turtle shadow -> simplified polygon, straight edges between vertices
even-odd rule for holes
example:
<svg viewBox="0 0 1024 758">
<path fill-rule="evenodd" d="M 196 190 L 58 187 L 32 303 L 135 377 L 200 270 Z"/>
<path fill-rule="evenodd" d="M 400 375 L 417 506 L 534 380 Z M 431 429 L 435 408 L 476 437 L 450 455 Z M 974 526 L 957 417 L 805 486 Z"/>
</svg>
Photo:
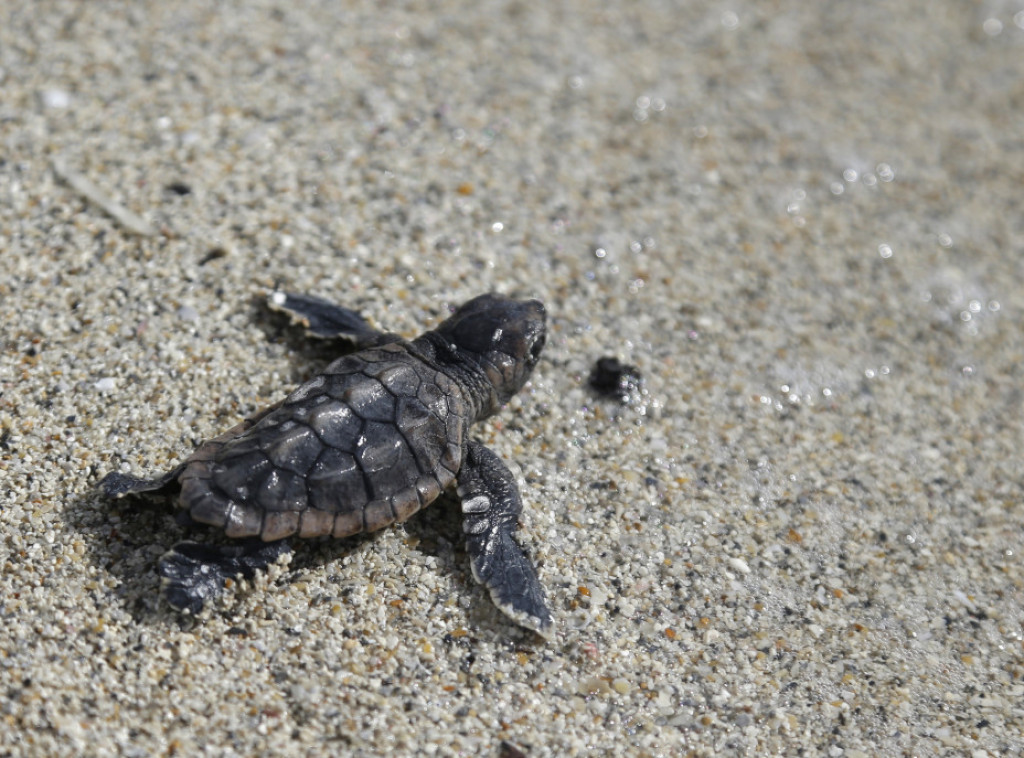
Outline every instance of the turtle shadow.
<svg viewBox="0 0 1024 758">
<path fill-rule="evenodd" d="M 83 539 L 85 550 L 84 563 L 92 567 L 95 577 L 86 584 L 89 591 L 100 594 L 104 599 L 121 606 L 137 622 L 160 615 L 159 593 L 160 581 L 155 569 L 157 559 L 181 534 L 168 509 L 155 500 L 138 498 L 115 501 L 108 499 L 95 487 L 75 498 L 69 505 L 67 525 Z"/>
<path fill-rule="evenodd" d="M 136 623 L 194 623 L 210 612 L 223 614 L 230 618 L 245 613 L 241 608 L 235 609 L 233 597 L 242 596 L 227 589 L 197 615 L 181 613 L 172 608 L 163 597 L 162 580 L 157 571 L 159 559 L 178 543 L 191 541 L 214 545 L 238 544 L 213 527 L 180 525 L 171 497 L 145 495 L 111 499 L 94 489 L 70 502 L 69 525 L 83 537 L 88 561 L 98 570 L 98 585 L 104 588 L 102 593 L 120 604 Z M 380 536 L 379 532 L 338 539 L 291 540 L 291 561 L 276 582 L 285 583 L 308 570 L 314 570 L 367 546 Z M 245 593 L 259 591 L 249 587 Z"/>
<path fill-rule="evenodd" d="M 86 559 L 98 573 L 93 583 L 105 601 L 119 604 L 137 624 L 195 624 L 211 611 L 230 619 L 244 615 L 243 606 L 235 607 L 235 599 L 246 593 L 269 591 L 249 587 L 237 593 L 227 590 L 197 616 L 176 612 L 162 596 L 161 579 L 157 571 L 158 560 L 176 544 L 186 540 L 212 544 L 230 544 L 234 542 L 212 527 L 180 525 L 171 498 L 157 494 L 110 499 L 94 488 L 69 502 L 68 524 L 85 542 Z M 509 638 L 510 629 L 519 629 L 493 606 L 485 588 L 473 579 L 462 529 L 462 517 L 458 498 L 449 491 L 403 524 L 392 526 L 407 532 L 409 549 L 437 559 L 437 574 L 450 577 L 458 597 L 468 599 L 466 623 L 475 636 Z M 288 584 L 310 571 L 319 571 L 362 549 L 372 549 L 372 543 L 385 534 L 386 530 L 343 538 L 291 539 L 291 561 L 275 580 L 276 584 Z"/>
</svg>

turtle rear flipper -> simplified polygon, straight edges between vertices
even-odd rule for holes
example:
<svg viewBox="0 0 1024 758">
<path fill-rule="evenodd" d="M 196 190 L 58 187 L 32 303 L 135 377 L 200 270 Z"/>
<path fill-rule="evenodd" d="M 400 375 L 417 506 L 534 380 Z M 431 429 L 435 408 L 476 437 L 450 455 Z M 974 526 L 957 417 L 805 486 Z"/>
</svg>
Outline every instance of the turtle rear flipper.
<svg viewBox="0 0 1024 758">
<path fill-rule="evenodd" d="M 100 481 L 99 486 L 105 496 L 109 498 L 120 498 L 126 496 L 147 493 L 156 495 L 169 494 L 177 487 L 177 477 L 181 472 L 184 466 L 179 466 L 174 469 L 156 478 L 146 479 L 116 472 L 109 473 Z"/>
<path fill-rule="evenodd" d="M 463 525 L 474 578 L 487 588 L 495 605 L 515 622 L 549 639 L 553 636 L 552 619 L 536 570 L 513 537 L 522 508 L 522 502 L 513 475 L 498 456 L 480 443 L 470 442 L 467 447 L 467 455 L 458 477 L 458 494 L 462 499 Z"/>
<path fill-rule="evenodd" d="M 226 580 L 238 577 L 250 579 L 260 570 L 265 569 L 291 550 L 286 540 L 267 542 L 257 539 L 226 545 L 201 544 L 187 541 L 179 543 L 161 557 L 158 564 L 158 572 L 161 577 L 162 592 L 170 605 L 177 610 L 195 614 L 199 613 L 207 602 L 223 591 Z"/>
<path fill-rule="evenodd" d="M 278 408 L 284 401 L 279 401 L 242 421 L 227 431 L 205 442 L 183 463 L 162 475 L 152 478 L 142 478 L 118 472 L 108 473 L 99 483 L 99 487 L 107 498 L 118 498 L 140 494 L 171 495 L 181 490 L 178 478 L 189 464 L 195 461 L 214 460 L 226 443 L 242 434 L 253 426 L 261 419 Z"/>
</svg>

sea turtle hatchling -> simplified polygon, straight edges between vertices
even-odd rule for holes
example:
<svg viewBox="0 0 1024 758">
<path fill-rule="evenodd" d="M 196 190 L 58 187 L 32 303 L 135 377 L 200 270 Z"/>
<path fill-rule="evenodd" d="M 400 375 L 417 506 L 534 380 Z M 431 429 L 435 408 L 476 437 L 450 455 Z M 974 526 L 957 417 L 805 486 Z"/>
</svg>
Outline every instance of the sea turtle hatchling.
<svg viewBox="0 0 1024 758">
<path fill-rule="evenodd" d="M 343 537 L 403 522 L 454 484 L 462 502 L 463 528 L 474 577 L 488 589 L 495 605 L 519 624 L 549 637 L 553 623 L 535 569 L 513 538 L 522 504 L 513 474 L 491 450 L 468 437 L 470 424 L 495 414 L 525 383 L 539 359 L 546 335 L 544 306 L 537 300 L 518 301 L 494 294 L 481 295 L 465 303 L 435 329 L 411 341 L 373 329 L 358 313 L 312 296 L 273 293 L 269 305 L 290 315 L 315 336 L 351 340 L 357 351 L 336 360 L 281 401 L 200 446 L 190 458 L 162 476 L 145 480 L 114 471 L 99 483 L 105 496 L 117 498 L 138 493 L 175 494 L 186 521 L 221 527 L 228 537 L 249 539 L 221 546 L 184 542 L 175 546 L 158 561 L 165 596 L 174 608 L 196 612 L 234 576 L 251 576 L 289 550 L 286 538 Z"/>
</svg>

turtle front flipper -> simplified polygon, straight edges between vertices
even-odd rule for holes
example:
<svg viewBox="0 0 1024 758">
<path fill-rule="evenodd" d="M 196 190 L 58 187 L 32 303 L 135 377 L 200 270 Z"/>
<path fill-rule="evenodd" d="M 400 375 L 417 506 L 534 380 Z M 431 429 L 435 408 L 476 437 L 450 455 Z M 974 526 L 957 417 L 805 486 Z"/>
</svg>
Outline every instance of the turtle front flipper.
<svg viewBox="0 0 1024 758">
<path fill-rule="evenodd" d="M 392 335 L 388 335 L 374 328 L 357 312 L 314 296 L 276 291 L 268 297 L 268 307 L 273 310 L 287 314 L 293 322 L 303 326 L 310 336 L 326 339 L 344 339 L 352 342 L 356 349 L 371 347 L 395 339 Z"/>
<path fill-rule="evenodd" d="M 458 475 L 458 493 L 462 501 L 463 525 L 474 578 L 488 589 L 495 605 L 517 623 L 550 639 L 553 633 L 551 615 L 535 569 L 513 537 L 522 508 L 522 501 L 513 476 L 503 462 L 485 446 L 472 441 L 468 443 L 466 458 Z"/>
<path fill-rule="evenodd" d="M 177 610 L 197 614 L 202 610 L 206 602 L 222 592 L 228 579 L 239 577 L 248 579 L 253 577 L 258 570 L 264 569 L 292 550 L 286 540 L 265 543 L 257 538 L 227 545 L 214 545 L 184 542 L 179 543 L 161 557 L 158 563 L 158 571 L 164 596 L 170 605 Z"/>
</svg>

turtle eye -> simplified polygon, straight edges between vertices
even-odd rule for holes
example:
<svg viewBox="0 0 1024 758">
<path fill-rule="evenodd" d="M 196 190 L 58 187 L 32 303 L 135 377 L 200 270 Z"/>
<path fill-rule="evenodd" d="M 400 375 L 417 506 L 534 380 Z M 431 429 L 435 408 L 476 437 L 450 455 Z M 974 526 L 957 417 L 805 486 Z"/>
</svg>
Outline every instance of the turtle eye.
<svg viewBox="0 0 1024 758">
<path fill-rule="evenodd" d="M 536 363 L 539 359 L 541 353 L 546 341 L 546 336 L 542 334 L 535 340 L 530 348 L 530 356 L 531 362 Z"/>
</svg>

